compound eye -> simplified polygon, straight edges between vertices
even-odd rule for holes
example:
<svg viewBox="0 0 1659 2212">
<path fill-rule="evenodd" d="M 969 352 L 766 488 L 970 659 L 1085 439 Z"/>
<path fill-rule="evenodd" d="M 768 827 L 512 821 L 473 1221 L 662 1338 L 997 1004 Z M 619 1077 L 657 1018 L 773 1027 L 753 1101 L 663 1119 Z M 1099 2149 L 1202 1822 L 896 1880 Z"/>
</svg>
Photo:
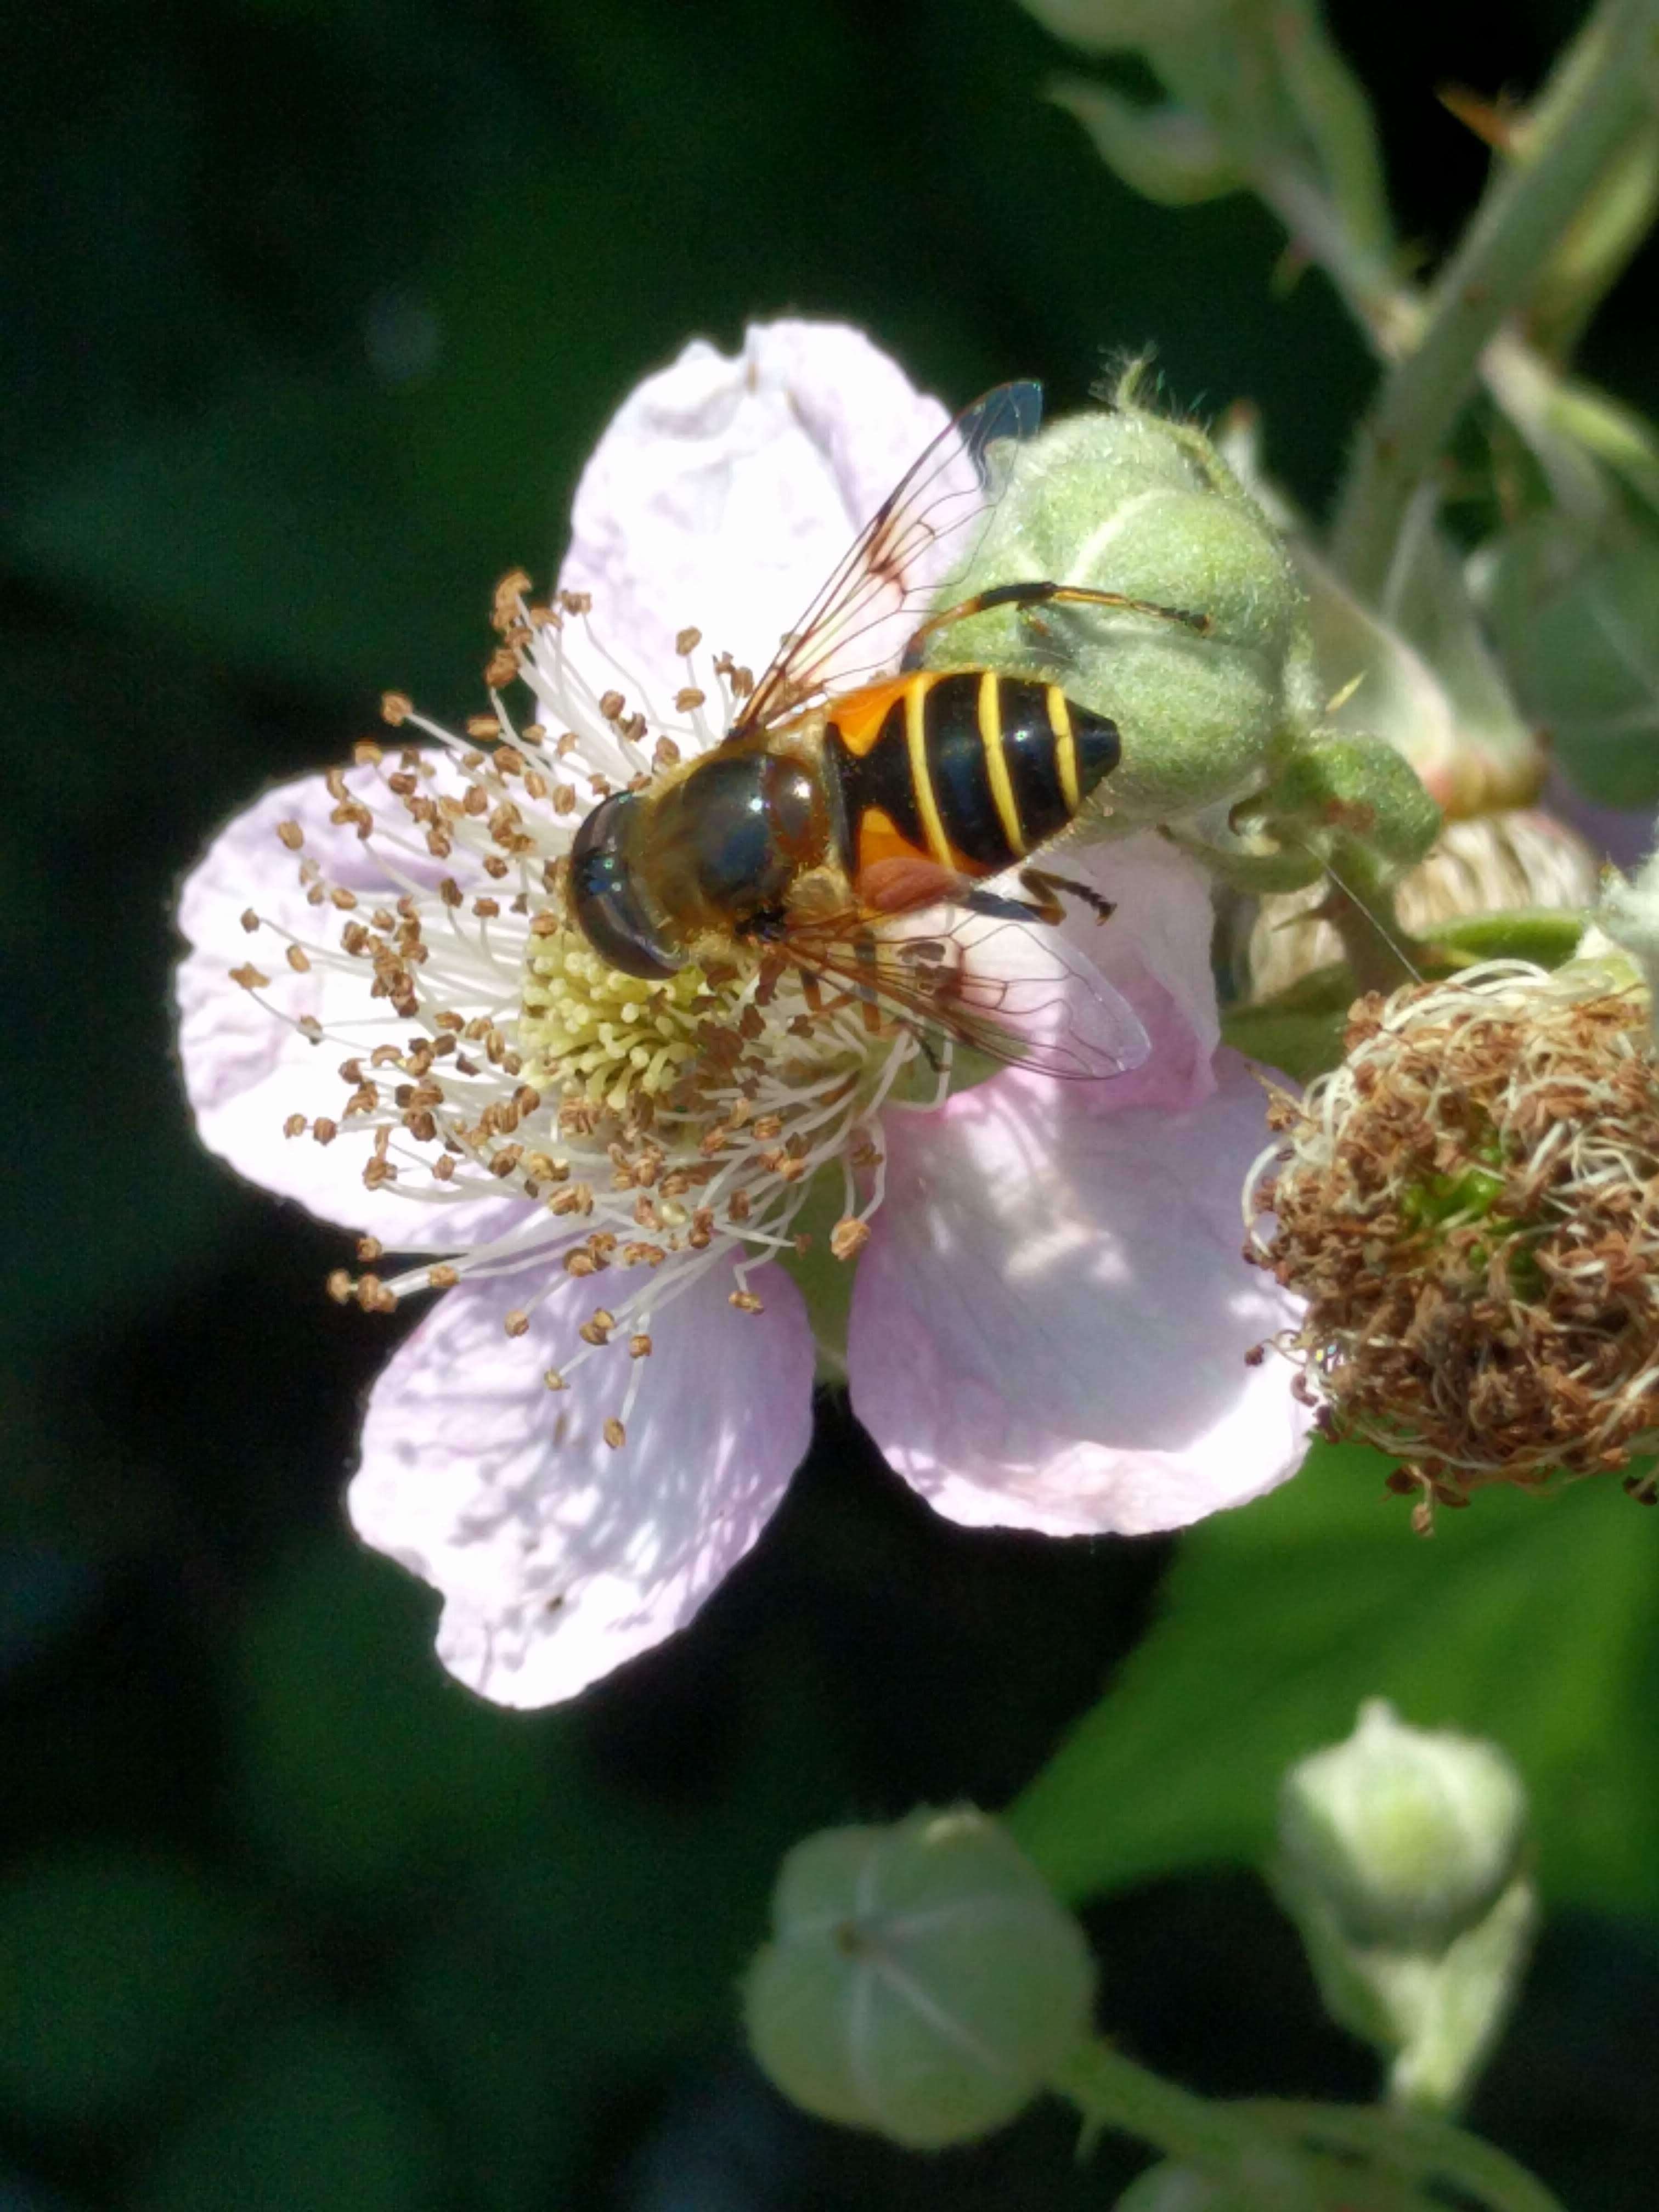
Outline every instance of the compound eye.
<svg viewBox="0 0 1659 2212">
<path fill-rule="evenodd" d="M 624 793 L 611 794 L 586 817 L 577 834 L 571 853 L 570 876 L 573 920 L 599 956 L 619 971 L 649 981 L 674 975 L 685 963 L 665 942 L 646 908 L 627 865 L 626 848 L 637 802 L 635 794 Z"/>
</svg>

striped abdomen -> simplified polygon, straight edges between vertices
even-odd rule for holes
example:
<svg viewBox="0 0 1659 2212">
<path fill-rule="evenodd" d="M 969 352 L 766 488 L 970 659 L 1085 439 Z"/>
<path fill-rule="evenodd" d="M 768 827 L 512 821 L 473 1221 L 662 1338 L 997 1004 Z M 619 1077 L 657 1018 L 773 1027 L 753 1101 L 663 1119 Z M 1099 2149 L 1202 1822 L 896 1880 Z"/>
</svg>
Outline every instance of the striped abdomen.
<svg viewBox="0 0 1659 2212">
<path fill-rule="evenodd" d="M 1056 685 L 988 672 L 917 673 L 859 690 L 835 702 L 827 717 L 823 753 L 836 814 L 840 857 L 854 881 L 881 861 L 919 859 L 968 877 L 1000 873 L 1053 838 L 1072 821 L 1088 795 L 1119 760 L 1119 735 L 1113 722 L 1068 700 Z"/>
</svg>

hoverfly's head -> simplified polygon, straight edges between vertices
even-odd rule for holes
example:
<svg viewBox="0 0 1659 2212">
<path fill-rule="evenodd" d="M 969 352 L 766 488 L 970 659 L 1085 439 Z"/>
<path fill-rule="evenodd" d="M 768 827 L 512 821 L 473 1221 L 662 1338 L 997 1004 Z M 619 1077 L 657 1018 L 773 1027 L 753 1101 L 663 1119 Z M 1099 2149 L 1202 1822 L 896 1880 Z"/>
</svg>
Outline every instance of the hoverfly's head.
<svg viewBox="0 0 1659 2212">
<path fill-rule="evenodd" d="M 646 891 L 644 878 L 632 856 L 641 817 L 638 794 L 623 791 L 607 797 L 586 816 L 577 833 L 569 859 L 568 892 L 571 921 L 602 958 L 626 975 L 657 981 L 676 973 L 686 964 L 687 955 L 673 944 Z"/>
</svg>

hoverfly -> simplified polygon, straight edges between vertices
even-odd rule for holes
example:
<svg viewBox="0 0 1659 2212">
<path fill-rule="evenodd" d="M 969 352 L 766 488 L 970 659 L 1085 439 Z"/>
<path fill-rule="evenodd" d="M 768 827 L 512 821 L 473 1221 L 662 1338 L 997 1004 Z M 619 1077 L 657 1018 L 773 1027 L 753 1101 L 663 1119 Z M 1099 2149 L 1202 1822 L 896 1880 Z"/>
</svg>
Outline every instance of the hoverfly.
<svg viewBox="0 0 1659 2212">
<path fill-rule="evenodd" d="M 829 981 L 860 1004 L 872 1029 L 885 1016 L 921 1033 L 936 1029 L 1003 1061 L 1071 1076 L 1114 1075 L 1141 1063 L 1148 1043 L 1128 1004 L 1050 928 L 1035 952 L 1030 925 L 1058 925 L 1067 892 L 1105 918 L 1112 908 L 1097 893 L 1036 865 L 1120 757 L 1118 728 L 1048 682 L 979 668 L 922 669 L 921 646 L 954 623 L 996 607 L 1081 602 L 1207 628 L 1205 617 L 1113 593 L 1037 580 L 998 586 L 922 617 L 945 562 L 961 569 L 1008 479 L 1006 442 L 1029 440 L 1041 420 L 1041 386 L 1020 381 L 996 387 L 955 418 L 884 501 L 745 700 L 718 748 L 662 772 L 649 787 L 610 794 L 586 817 L 574 842 L 568 876 L 569 917 L 603 958 L 624 973 L 651 980 L 757 950 L 796 969 L 811 1006 Z M 896 618 L 913 625 L 896 673 L 842 688 L 848 651 L 892 633 Z M 1021 896 L 985 887 L 1015 870 Z"/>
</svg>

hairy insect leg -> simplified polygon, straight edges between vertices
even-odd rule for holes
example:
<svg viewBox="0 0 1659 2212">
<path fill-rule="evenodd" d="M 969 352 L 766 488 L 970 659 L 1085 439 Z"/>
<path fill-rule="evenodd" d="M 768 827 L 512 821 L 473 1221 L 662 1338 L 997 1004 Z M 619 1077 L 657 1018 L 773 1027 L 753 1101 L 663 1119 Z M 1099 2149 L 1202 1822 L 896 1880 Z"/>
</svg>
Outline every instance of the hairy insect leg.
<svg viewBox="0 0 1659 2212">
<path fill-rule="evenodd" d="M 1176 623 L 1202 635 L 1212 627 L 1209 615 L 1170 606 L 1112 592 L 1045 580 L 1032 580 L 991 587 L 927 618 L 911 635 L 901 657 L 901 668 L 907 672 L 921 665 L 921 650 L 927 639 L 951 624 L 1003 606 L 1028 607 L 1054 604 L 1091 605 L 1150 616 Z"/>
<path fill-rule="evenodd" d="M 1018 880 L 1030 896 L 1024 901 L 976 887 L 965 894 L 960 902 L 973 912 L 998 918 L 1058 926 L 1066 917 L 1061 893 L 1072 896 L 1092 911 L 1102 923 L 1115 912 L 1114 903 L 1085 883 L 1039 868 L 1022 869 Z"/>
</svg>

